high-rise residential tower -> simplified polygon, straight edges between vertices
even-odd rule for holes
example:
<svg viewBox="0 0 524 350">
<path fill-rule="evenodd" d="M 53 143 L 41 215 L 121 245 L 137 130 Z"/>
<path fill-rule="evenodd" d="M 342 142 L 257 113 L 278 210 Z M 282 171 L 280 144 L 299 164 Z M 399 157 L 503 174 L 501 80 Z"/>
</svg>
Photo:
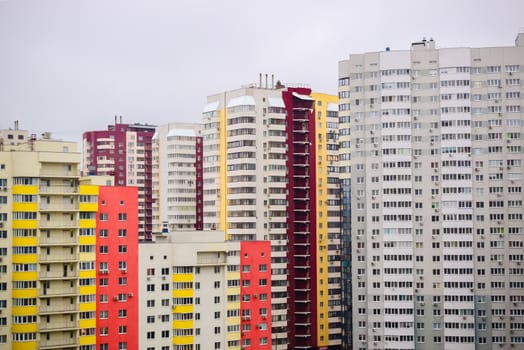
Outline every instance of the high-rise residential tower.
<svg viewBox="0 0 524 350">
<path fill-rule="evenodd" d="M 95 235 L 96 194 L 79 184 L 80 157 L 76 143 L 53 140 L 46 135 L 47 139 L 39 140 L 32 136 L 24 143 L 17 145 L 5 145 L 0 152 L 0 319 L 0 349 L 94 349 L 96 342 L 96 307 Z"/>
<path fill-rule="evenodd" d="M 150 240 L 153 227 L 153 205 L 152 172 L 153 167 L 152 156 L 152 138 L 155 132 L 155 126 L 139 124 L 123 124 L 120 116 L 119 124 L 115 116 L 115 125 L 108 125 L 108 130 L 96 131 L 88 131 L 83 134 L 83 175 L 114 175 L 116 186 L 138 186 L 139 209 L 138 213 L 139 223 L 139 239 Z"/>
<path fill-rule="evenodd" d="M 168 232 L 176 230 L 203 230 L 203 145 L 200 124 L 180 123 L 171 123 L 157 127 L 153 140 L 153 232 Z"/>
<path fill-rule="evenodd" d="M 204 228 L 222 230 L 229 241 L 271 240 L 272 297 L 272 322 L 273 346 L 277 349 L 311 349 L 337 347 L 340 343 L 341 318 L 340 311 L 340 256 L 338 173 L 336 164 L 338 141 L 337 97 L 323 94 L 312 94 L 308 87 L 285 87 L 280 82 L 262 85 L 262 78 L 260 83 L 210 96 L 203 112 L 204 173 Z"/>
<path fill-rule="evenodd" d="M 351 247 L 352 290 L 345 290 L 346 295 L 352 294 L 352 338 L 344 337 L 347 346 L 353 345 L 353 349 L 465 349 L 522 348 L 524 344 L 524 265 L 523 176 L 523 114 L 522 81 L 524 66 L 524 34 L 518 34 L 515 47 L 457 48 L 437 49 L 433 40 L 412 43 L 410 50 L 386 51 L 351 55 L 339 64 L 339 84 L 341 135 L 350 135 L 341 142 L 341 169 L 346 175 L 351 165 L 351 179 L 345 182 L 343 203 L 351 202 L 351 207 L 344 208 L 351 216 L 351 240 L 344 243 Z"/>
</svg>

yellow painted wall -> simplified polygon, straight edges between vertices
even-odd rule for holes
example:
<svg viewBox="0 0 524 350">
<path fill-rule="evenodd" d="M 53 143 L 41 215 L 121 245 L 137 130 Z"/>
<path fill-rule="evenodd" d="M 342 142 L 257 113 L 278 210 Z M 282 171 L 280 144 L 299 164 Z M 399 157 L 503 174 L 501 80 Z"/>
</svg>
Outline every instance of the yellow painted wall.
<svg viewBox="0 0 524 350">
<path fill-rule="evenodd" d="M 319 93 L 310 94 L 315 101 L 315 110 L 317 157 L 318 162 L 317 173 L 317 184 L 316 188 L 317 204 L 316 220 L 317 224 L 316 231 L 317 235 L 316 240 L 320 243 L 317 247 L 317 288 L 318 312 L 316 316 L 318 325 L 317 334 L 319 346 L 327 346 L 329 342 L 329 320 L 328 315 L 329 311 L 328 302 L 328 232 L 328 207 L 327 203 L 328 197 L 328 173 L 327 168 L 329 164 L 327 157 L 327 147 L 328 143 L 327 134 L 327 109 L 328 103 L 338 103 L 338 96 Z M 323 313 L 324 317 L 320 318 L 320 313 Z M 324 283 L 319 283 L 321 279 Z M 321 200 L 322 205 L 319 204 Z"/>
</svg>

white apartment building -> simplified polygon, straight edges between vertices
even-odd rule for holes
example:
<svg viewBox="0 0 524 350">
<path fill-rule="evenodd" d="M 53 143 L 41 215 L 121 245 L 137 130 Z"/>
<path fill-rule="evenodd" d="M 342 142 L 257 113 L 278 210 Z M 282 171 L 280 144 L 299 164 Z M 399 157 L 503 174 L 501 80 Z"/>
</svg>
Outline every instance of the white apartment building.
<svg viewBox="0 0 524 350">
<path fill-rule="evenodd" d="M 153 140 L 153 232 L 181 230 L 190 230 L 196 228 L 197 222 L 202 222 L 202 176 L 201 171 L 202 157 L 201 151 L 202 147 L 201 124 L 177 123 L 171 123 L 157 127 Z"/>
<path fill-rule="evenodd" d="M 524 34 L 519 33 L 514 47 L 458 48 L 437 49 L 433 40 L 412 43 L 410 50 L 386 51 L 351 55 L 339 64 L 340 119 L 347 128 L 347 142 L 341 145 L 342 168 L 351 166 L 351 194 L 352 344 L 354 349 L 481 349 L 524 347 L 524 296 L 523 145 L 523 106 Z"/>
<path fill-rule="evenodd" d="M 203 111 L 203 130 L 204 228 L 223 230 L 227 240 L 238 241 L 271 240 L 272 298 L 272 323 L 273 343 L 274 349 L 287 349 L 289 345 L 301 348 L 327 347 L 334 348 L 340 345 L 341 320 L 340 265 L 340 222 L 338 182 L 338 109 L 336 96 L 312 93 L 302 86 L 287 87 L 278 82 L 264 85 L 259 83 L 209 96 Z M 293 209 L 306 231 L 289 222 L 289 214 Z M 292 120 L 294 113 L 304 115 Z M 294 163 L 295 157 L 303 163 Z M 285 93 L 289 101 L 283 101 Z M 292 240 L 295 234 L 300 236 Z"/>
</svg>

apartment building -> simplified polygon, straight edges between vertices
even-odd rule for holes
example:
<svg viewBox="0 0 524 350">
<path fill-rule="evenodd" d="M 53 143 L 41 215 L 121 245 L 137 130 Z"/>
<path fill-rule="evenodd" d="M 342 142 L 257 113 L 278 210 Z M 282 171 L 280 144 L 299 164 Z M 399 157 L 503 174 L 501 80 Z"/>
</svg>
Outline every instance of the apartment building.
<svg viewBox="0 0 524 350">
<path fill-rule="evenodd" d="M 409 50 L 385 51 L 351 55 L 339 64 L 339 84 L 341 135 L 341 170 L 346 178 L 343 202 L 352 204 L 344 210 L 352 219 L 344 228 L 352 231 L 350 240 L 344 241 L 344 247 L 351 247 L 352 290 L 344 293 L 352 293 L 352 328 L 352 338 L 345 332 L 344 343 L 356 349 L 469 349 L 522 348 L 524 343 L 523 196 L 523 154 L 522 75 L 524 59 L 524 34 L 520 33 L 513 47 L 459 48 L 437 48 L 434 40 L 414 42 Z"/>
<path fill-rule="evenodd" d="M 136 187 L 112 186 L 98 186 L 97 239 L 96 243 L 97 295 L 97 344 L 99 349 L 106 350 L 116 349 L 138 350 L 138 306 L 139 302 L 138 285 L 138 192 Z"/>
<path fill-rule="evenodd" d="M 107 175 L 114 176 L 116 186 L 138 186 L 139 206 L 139 240 L 150 240 L 153 228 L 152 157 L 152 138 L 155 132 L 155 126 L 144 124 L 125 124 L 115 116 L 115 125 L 109 125 L 107 130 L 83 132 L 83 175 Z"/>
<path fill-rule="evenodd" d="M 338 141 L 337 97 L 321 94 L 311 95 L 311 89 L 299 86 L 287 87 L 279 82 L 269 84 L 266 77 L 266 84 L 252 85 L 210 96 L 203 111 L 204 178 L 204 228 L 223 230 L 228 241 L 270 240 L 272 248 L 271 257 L 273 306 L 272 321 L 273 346 L 278 349 L 336 347 L 340 345 L 341 314 L 340 297 L 340 244 L 339 223 L 338 170 L 336 166 Z"/>
<path fill-rule="evenodd" d="M 139 279 L 141 283 L 139 292 L 141 296 L 139 303 L 140 316 L 139 325 L 139 348 L 148 350 L 221 349 L 238 349 L 250 347 L 261 349 L 271 349 L 271 333 L 270 320 L 271 316 L 270 255 L 270 242 L 227 242 L 220 231 L 192 231 L 176 231 L 163 235 L 156 235 L 156 242 L 144 242 L 139 245 L 140 266 Z"/>
<path fill-rule="evenodd" d="M 77 151 L 76 143 L 30 137 L 28 141 L 17 145 L 5 145 L 0 152 L 0 271 L 2 278 L 0 285 L 0 349 L 75 349 L 90 350 L 96 348 L 95 252 L 94 237 L 96 204 L 83 200 L 95 194 L 79 185 L 79 173 L 80 155 Z"/>
<path fill-rule="evenodd" d="M 203 146 L 200 124 L 180 123 L 171 123 L 157 127 L 153 140 L 153 232 L 168 232 L 176 230 L 203 230 Z"/>
</svg>

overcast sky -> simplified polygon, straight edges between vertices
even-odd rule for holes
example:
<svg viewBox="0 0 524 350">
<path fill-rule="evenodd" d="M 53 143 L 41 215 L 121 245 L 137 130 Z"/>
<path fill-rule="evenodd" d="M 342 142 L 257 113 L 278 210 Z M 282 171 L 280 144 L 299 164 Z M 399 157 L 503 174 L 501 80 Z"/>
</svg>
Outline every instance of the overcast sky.
<svg viewBox="0 0 524 350">
<path fill-rule="evenodd" d="M 411 41 L 434 38 L 438 47 L 474 46 L 512 46 L 517 33 L 524 27 L 524 1 L 520 0 L 418 0 L 372 1 L 368 0 L 298 1 L 291 0 L 235 1 L 221 0 L 0 0 L 0 128 L 12 127 L 14 120 L 20 120 L 20 128 L 37 133 L 52 131 L 55 137 L 71 140 L 80 140 L 83 131 L 104 129 L 114 121 L 114 115 L 122 115 L 125 122 L 136 122 L 160 125 L 170 122 L 200 122 L 207 96 L 258 81 L 258 73 L 274 74 L 281 82 L 306 83 L 317 92 L 336 93 L 338 61 L 349 58 L 349 54 L 383 50 L 386 46 L 394 50 L 409 49 Z"/>
</svg>

